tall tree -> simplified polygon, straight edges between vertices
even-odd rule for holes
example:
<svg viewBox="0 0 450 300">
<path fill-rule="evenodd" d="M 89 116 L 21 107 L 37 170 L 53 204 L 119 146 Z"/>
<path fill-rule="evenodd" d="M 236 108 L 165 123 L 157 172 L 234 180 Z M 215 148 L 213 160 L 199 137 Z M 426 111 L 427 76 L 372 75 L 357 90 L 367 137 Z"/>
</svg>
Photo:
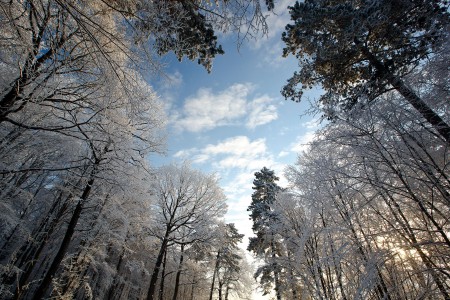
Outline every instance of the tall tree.
<svg viewBox="0 0 450 300">
<path fill-rule="evenodd" d="M 343 112 L 351 110 L 357 104 L 363 106 L 369 104 L 386 91 L 394 89 L 404 97 L 434 128 L 446 141 L 450 144 L 450 126 L 437 112 L 432 110 L 414 89 L 402 79 L 425 59 L 432 55 L 439 45 L 448 38 L 448 27 L 450 22 L 448 1 L 440 0 L 414 0 L 350 1 L 308 0 L 290 7 L 291 20 L 295 23 L 287 25 L 282 37 L 285 43 L 284 56 L 291 54 L 295 55 L 299 61 L 300 71 L 294 73 L 282 90 L 283 96 L 299 102 L 304 91 L 315 85 L 321 85 L 325 92 L 318 100 L 326 117 L 334 120 Z"/>
<path fill-rule="evenodd" d="M 239 233 L 233 223 L 225 224 L 224 228 L 220 228 L 221 234 L 217 241 L 219 245 L 217 252 L 215 256 L 215 261 L 209 299 L 212 300 L 215 287 L 216 277 L 218 281 L 219 299 L 223 300 L 222 293 L 228 294 L 233 285 L 233 281 L 237 280 L 240 269 L 239 265 L 243 258 L 238 253 L 239 248 L 238 245 L 243 239 L 244 235 Z M 224 295 L 225 299 L 226 295 Z"/>
<path fill-rule="evenodd" d="M 181 242 L 189 239 L 197 233 L 201 231 L 201 227 L 208 228 L 207 224 L 211 224 L 211 220 L 222 217 L 226 210 L 225 197 L 222 190 L 219 187 L 215 176 L 202 174 L 201 172 L 194 170 L 186 163 L 180 166 L 173 165 L 161 167 L 157 173 L 154 188 L 156 204 L 154 213 L 158 223 L 154 233 L 160 240 L 159 250 L 151 276 L 149 288 L 147 294 L 147 299 L 155 299 L 156 295 L 156 285 L 165 253 L 169 244 L 174 241 Z"/>
<path fill-rule="evenodd" d="M 272 170 L 265 167 L 259 172 L 256 171 L 252 189 L 254 190 L 251 203 L 247 210 L 251 212 L 250 217 L 253 222 L 252 230 L 256 235 L 256 237 L 250 237 L 247 250 L 254 252 L 257 257 L 264 259 L 265 265 L 258 268 L 255 277 L 261 276 L 261 284 L 270 286 L 273 282 L 277 299 L 281 300 L 280 270 L 280 266 L 275 259 L 280 255 L 279 246 L 274 228 L 278 224 L 278 219 L 273 209 L 273 205 L 276 201 L 277 194 L 282 190 L 276 183 L 279 179 Z M 265 293 L 269 292 L 266 286 Z"/>
<path fill-rule="evenodd" d="M 424 297 L 430 299 L 448 299 L 448 265 L 444 254 L 449 250 L 448 235 L 448 163 L 448 146 L 435 132 L 430 125 L 420 120 L 418 112 L 404 101 L 396 92 L 390 92 L 377 99 L 377 105 L 362 109 L 346 120 L 337 120 L 319 132 L 309 151 L 300 156 L 296 171 L 290 170 L 287 177 L 297 192 L 293 201 L 297 205 L 281 207 L 279 215 L 283 225 L 283 237 L 288 249 L 294 249 L 295 264 L 291 266 L 308 294 L 329 299 L 359 297 L 379 299 L 391 299 Z M 445 94 L 448 75 L 440 72 L 448 66 L 448 52 L 435 56 L 421 68 L 409 74 L 407 80 L 411 81 L 429 103 L 437 106 L 433 96 Z M 440 109 L 448 111 L 449 102 L 439 98 Z"/>
</svg>

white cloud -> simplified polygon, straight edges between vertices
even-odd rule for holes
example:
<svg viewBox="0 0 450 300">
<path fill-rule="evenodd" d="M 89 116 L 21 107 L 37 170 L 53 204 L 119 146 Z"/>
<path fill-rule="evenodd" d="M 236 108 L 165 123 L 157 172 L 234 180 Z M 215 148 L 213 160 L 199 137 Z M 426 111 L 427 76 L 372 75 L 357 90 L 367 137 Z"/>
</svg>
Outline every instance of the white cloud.
<svg viewBox="0 0 450 300">
<path fill-rule="evenodd" d="M 268 123 L 278 118 L 277 110 L 276 105 L 270 104 L 273 100 L 267 96 L 263 96 L 253 100 L 249 105 L 250 114 L 249 114 L 246 125 L 248 128 L 253 129 L 258 126 Z"/>
<path fill-rule="evenodd" d="M 202 152 L 214 155 L 221 154 L 228 154 L 250 156 L 256 156 L 260 154 L 265 153 L 266 149 L 265 139 L 256 139 L 255 141 L 251 141 L 245 136 L 234 136 L 236 137 L 229 138 L 215 145 L 207 145 Z"/>
<path fill-rule="evenodd" d="M 281 151 L 278 155 L 279 158 L 284 157 L 290 154 L 290 152 L 286 151 Z"/>
<path fill-rule="evenodd" d="M 199 132 L 216 128 L 221 126 L 236 125 L 240 125 L 245 122 L 246 126 L 252 129 L 256 127 L 270 122 L 278 118 L 276 107 L 271 103 L 275 100 L 266 95 L 261 96 L 251 100 L 249 99 L 250 93 L 254 90 L 254 86 L 248 83 L 244 84 L 237 83 L 222 91 L 215 93 L 209 88 L 200 88 L 195 95 L 187 98 L 182 108 L 180 113 L 173 112 L 172 117 L 175 128 L 181 131 L 185 130 L 193 132 Z"/>
<path fill-rule="evenodd" d="M 185 129 L 189 131 L 196 132 L 212 129 L 218 126 L 228 125 L 245 114 L 246 110 L 246 99 L 253 87 L 249 84 L 235 84 L 215 95 L 210 88 L 202 88 L 198 90 L 195 96 L 187 98 L 182 110 L 182 116 L 176 121 L 176 127 L 181 130 Z"/>
<path fill-rule="evenodd" d="M 183 83 L 183 76 L 178 70 L 173 73 L 164 74 L 159 82 L 158 87 L 158 91 L 161 96 L 169 109 L 176 98 L 179 90 Z"/>
<path fill-rule="evenodd" d="M 320 127 L 321 123 L 321 119 L 317 117 L 306 122 L 302 123 L 302 127 L 303 126 L 308 129 L 318 129 Z"/>
<path fill-rule="evenodd" d="M 176 158 L 180 158 L 184 159 L 191 155 L 191 154 L 197 150 L 196 148 L 191 148 L 193 149 L 184 149 L 176 152 L 173 156 Z"/>
<path fill-rule="evenodd" d="M 233 169 L 249 171 L 251 174 L 265 166 L 270 167 L 276 165 L 272 155 L 267 150 L 266 139 L 262 138 L 251 140 L 246 136 L 236 136 L 220 141 L 215 144 L 210 144 L 202 149 L 194 148 L 178 151 L 174 156 L 178 158 L 186 158 L 190 157 L 193 162 L 201 164 L 207 161 L 210 162 L 213 167 L 222 171 Z"/>
<path fill-rule="evenodd" d="M 309 131 L 304 134 L 298 137 L 297 138 L 295 142 L 290 145 L 289 150 L 290 151 L 296 153 L 300 153 L 307 150 L 309 146 L 309 145 L 314 139 L 315 135 L 315 131 Z"/>
<path fill-rule="evenodd" d="M 227 183 L 225 187 L 226 193 L 236 195 L 251 189 L 254 173 L 265 166 L 274 170 L 282 179 L 282 175 L 285 165 L 276 162 L 273 155 L 268 150 L 265 138 L 251 140 L 246 136 L 236 136 L 220 141 L 215 144 L 210 144 L 201 149 L 195 148 L 180 151 L 175 154 L 175 157 L 184 158 L 190 157 L 194 163 L 202 164 L 207 162 L 215 169 L 221 173 L 228 173 L 227 178 L 232 178 Z"/>
</svg>

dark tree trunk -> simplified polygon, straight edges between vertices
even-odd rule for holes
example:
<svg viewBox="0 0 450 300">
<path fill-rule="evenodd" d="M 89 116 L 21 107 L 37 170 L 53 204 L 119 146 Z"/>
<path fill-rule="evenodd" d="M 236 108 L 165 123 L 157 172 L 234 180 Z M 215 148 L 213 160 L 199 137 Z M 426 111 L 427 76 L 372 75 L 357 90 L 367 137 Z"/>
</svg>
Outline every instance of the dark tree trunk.
<svg viewBox="0 0 450 300">
<path fill-rule="evenodd" d="M 222 292 L 223 282 L 220 280 L 219 279 L 218 286 L 218 300 L 222 300 Z"/>
<path fill-rule="evenodd" d="M 363 46 L 361 41 L 355 39 L 355 43 L 360 46 L 361 52 L 366 56 L 369 61 L 376 69 L 379 73 L 381 77 L 386 79 L 422 116 L 427 122 L 431 124 L 438 133 L 446 140 L 447 144 L 450 144 L 450 126 L 436 113 L 412 90 L 397 76 L 389 72 L 385 65 L 374 56 L 367 47 Z"/>
<path fill-rule="evenodd" d="M 174 291 L 173 295 L 172 300 L 176 300 L 178 292 L 180 279 L 183 265 L 184 255 L 184 250 L 185 244 L 182 243 L 181 245 L 180 256 L 179 266 L 176 275 L 176 277 Z"/>
<path fill-rule="evenodd" d="M 214 270 L 213 275 L 211 287 L 210 291 L 209 300 L 212 300 L 214 288 L 215 282 L 215 277 L 218 270 L 219 265 L 220 251 L 221 250 L 219 250 L 216 257 L 216 261 Z"/>
<path fill-rule="evenodd" d="M 290 251 L 287 251 L 288 258 L 289 264 L 289 276 L 290 276 L 289 280 L 291 285 L 292 295 L 292 300 L 296 300 L 298 299 L 297 295 L 297 291 L 294 278 L 294 275 L 291 264 L 291 255 Z"/>
<path fill-rule="evenodd" d="M 150 283 L 147 295 L 147 300 L 154 300 L 154 296 L 156 288 L 156 285 L 160 269 L 162 264 L 163 258 L 167 248 L 170 230 L 170 228 L 167 228 L 167 229 L 160 248 L 151 277 Z"/>
<path fill-rule="evenodd" d="M 281 294 L 280 287 L 279 276 L 277 268 L 275 268 L 274 271 L 274 277 L 275 289 L 277 300 L 281 300 Z M 275 251 L 275 247 L 273 241 L 273 235 L 272 233 L 271 249 L 272 255 L 272 259 L 275 260 L 276 256 Z M 274 264 L 276 263 L 274 262 L 273 262 Z"/>
<path fill-rule="evenodd" d="M 167 249 L 164 253 L 164 259 L 163 259 L 161 275 L 160 286 L 158 298 L 159 300 L 163 300 L 164 293 L 164 289 L 165 277 L 166 276 L 165 272 L 167 257 Z"/>
<path fill-rule="evenodd" d="M 196 275 L 194 272 L 194 277 L 192 281 L 191 288 L 190 300 L 194 300 L 194 293 L 196 281 Z"/>
<path fill-rule="evenodd" d="M 51 283 L 52 279 L 59 267 L 69 246 L 70 242 L 75 231 L 75 228 L 80 217 L 83 207 L 84 203 L 89 196 L 93 184 L 95 180 L 95 174 L 98 167 L 100 163 L 100 159 L 96 159 L 88 181 L 86 186 L 81 197 L 77 204 L 73 213 L 62 242 L 50 266 L 40 284 L 34 293 L 33 300 L 40 300 L 45 294 Z"/>
<path fill-rule="evenodd" d="M 228 297 L 230 289 L 229 285 L 227 285 L 226 288 L 225 292 L 225 296 L 224 300 L 228 300 Z"/>
<path fill-rule="evenodd" d="M 393 76 L 389 76 L 388 79 L 392 86 L 413 106 L 439 133 L 446 141 L 448 145 L 450 142 L 450 126 L 437 114 L 420 98 L 409 88 L 405 84 L 400 78 Z"/>
</svg>

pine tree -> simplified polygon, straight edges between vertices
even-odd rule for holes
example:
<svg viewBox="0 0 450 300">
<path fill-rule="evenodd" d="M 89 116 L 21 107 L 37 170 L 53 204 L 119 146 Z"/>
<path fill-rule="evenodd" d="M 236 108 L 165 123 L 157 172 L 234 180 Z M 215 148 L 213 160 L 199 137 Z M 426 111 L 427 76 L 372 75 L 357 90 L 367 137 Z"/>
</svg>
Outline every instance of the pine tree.
<svg viewBox="0 0 450 300">
<path fill-rule="evenodd" d="M 272 206 L 276 200 L 276 195 L 281 189 L 276 183 L 279 179 L 272 170 L 263 167 L 260 172 L 256 172 L 253 184 L 254 193 L 252 195 L 252 201 L 247 210 L 251 212 L 250 217 L 253 222 L 252 229 L 256 236 L 249 239 L 248 251 L 254 252 L 256 256 L 262 258 L 266 263 L 259 267 L 255 274 L 255 278 L 260 277 L 260 283 L 263 287 L 266 294 L 270 292 L 270 288 L 273 282 L 277 300 L 281 300 L 280 282 L 279 278 L 280 272 L 280 268 L 275 259 L 279 254 L 274 227 L 278 223 L 276 214 L 273 211 Z"/>
<path fill-rule="evenodd" d="M 303 2 L 296 2 L 290 9 L 291 18 L 294 24 L 287 24 L 282 40 L 286 43 L 283 56 L 295 55 L 299 62 L 300 69 L 289 79 L 282 92 L 285 97 L 299 102 L 304 91 L 316 85 L 321 85 L 325 92 L 319 99 L 319 105 L 327 118 L 334 119 L 360 105 L 365 107 L 375 101 L 377 97 L 391 90 L 395 90 L 430 123 L 446 142 L 450 143 L 450 126 L 439 114 L 437 108 L 430 107 L 420 94 L 405 81 L 405 77 L 425 60 L 436 54 L 440 45 L 448 39 L 448 27 L 450 23 L 448 1 L 440 0 L 413 0 L 347 1 L 308 0 Z"/>
</svg>

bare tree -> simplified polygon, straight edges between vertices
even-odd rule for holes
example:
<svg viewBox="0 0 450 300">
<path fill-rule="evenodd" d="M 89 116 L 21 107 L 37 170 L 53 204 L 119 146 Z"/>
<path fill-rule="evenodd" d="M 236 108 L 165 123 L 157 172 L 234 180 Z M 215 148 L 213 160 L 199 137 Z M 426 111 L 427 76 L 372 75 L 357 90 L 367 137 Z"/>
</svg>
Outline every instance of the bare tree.
<svg viewBox="0 0 450 300">
<path fill-rule="evenodd" d="M 158 277 L 163 260 L 164 254 L 170 242 L 177 241 L 181 242 L 195 233 L 195 230 L 210 223 L 212 219 L 221 217 L 225 212 L 226 207 L 224 194 L 217 184 L 217 179 L 212 175 L 205 175 L 198 171 L 193 170 L 186 163 L 180 166 L 172 165 L 163 167 L 158 170 L 156 182 L 154 187 L 156 203 L 154 214 L 156 215 L 159 228 L 155 229 L 154 234 L 159 237 L 160 241 L 159 253 L 156 258 L 155 265 L 151 276 L 149 289 L 147 295 L 147 299 L 154 299 Z M 177 235 L 177 231 L 179 234 L 181 230 L 181 235 Z"/>
</svg>

